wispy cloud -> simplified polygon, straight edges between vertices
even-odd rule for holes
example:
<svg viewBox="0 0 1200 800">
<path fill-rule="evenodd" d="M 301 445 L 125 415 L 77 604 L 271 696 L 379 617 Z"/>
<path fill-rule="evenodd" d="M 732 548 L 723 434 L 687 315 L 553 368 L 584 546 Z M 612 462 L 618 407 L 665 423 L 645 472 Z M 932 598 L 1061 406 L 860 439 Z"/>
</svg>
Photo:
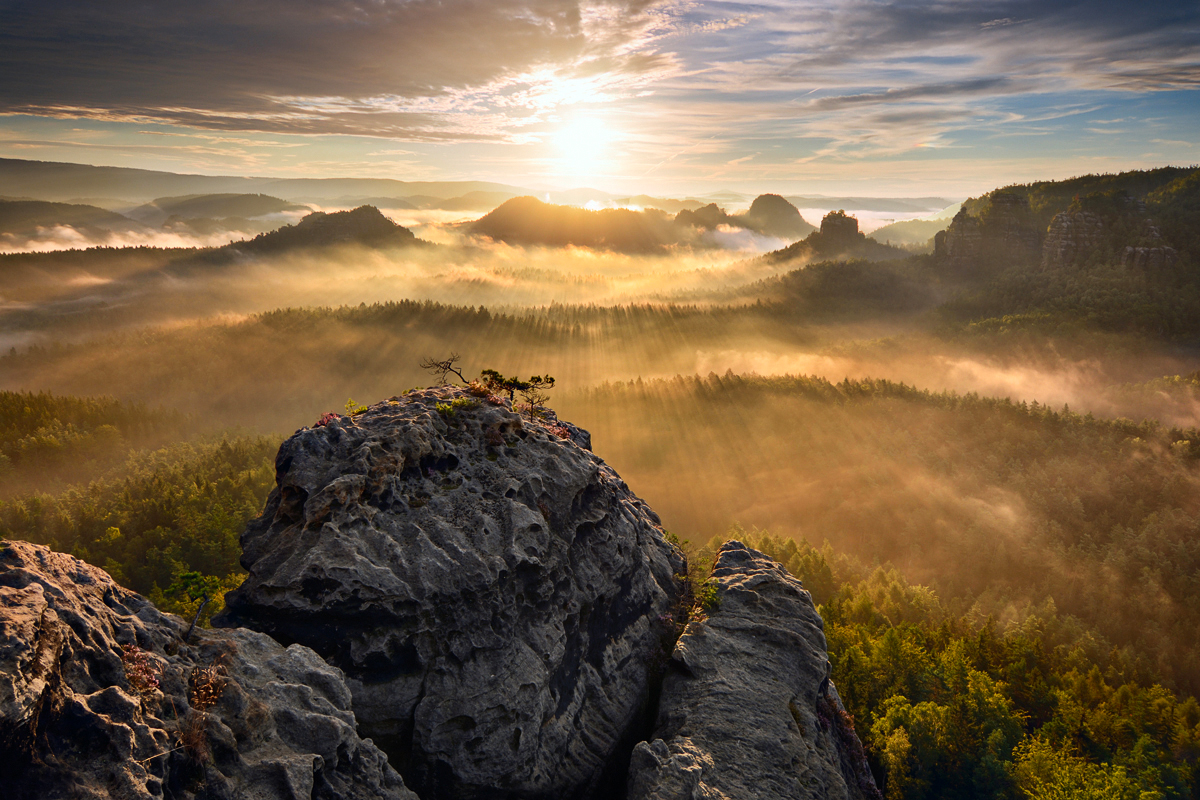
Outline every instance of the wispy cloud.
<svg viewBox="0 0 1200 800">
<path fill-rule="evenodd" d="M 134 0 L 8 0 L 0 27 L 0 114 L 133 125 L 147 138 L 174 135 L 182 153 L 218 148 L 242 164 L 269 163 L 306 137 L 379 137 L 390 142 L 353 151 L 371 159 L 398 157 L 407 169 L 443 170 L 463 152 L 496 169 L 548 163 L 543 147 L 575 109 L 598 110 L 616 132 L 626 177 L 714 172 L 751 153 L 760 154 L 737 168 L 769 175 L 814 159 L 846 162 L 883 159 L 1063 133 L 1126 145 L 1132 154 L 1149 133 L 1165 141 L 1186 141 L 1179 122 L 1200 105 L 1200 8 L 1193 2 L 1136 3 L 1131 0 L 995 0 L 986 4 L 930 0 L 307 0 L 257 0 L 233 5 L 209 0 L 148 6 Z M 1131 100 L 1171 97 L 1165 111 L 1129 110 Z M 106 146 L 71 134 L 81 148 Z M 508 147 L 519 156 L 501 156 L 494 147 Z M 1071 119 L 1101 113 L 1106 120 Z M 291 158 L 291 166 L 318 160 Z"/>
</svg>

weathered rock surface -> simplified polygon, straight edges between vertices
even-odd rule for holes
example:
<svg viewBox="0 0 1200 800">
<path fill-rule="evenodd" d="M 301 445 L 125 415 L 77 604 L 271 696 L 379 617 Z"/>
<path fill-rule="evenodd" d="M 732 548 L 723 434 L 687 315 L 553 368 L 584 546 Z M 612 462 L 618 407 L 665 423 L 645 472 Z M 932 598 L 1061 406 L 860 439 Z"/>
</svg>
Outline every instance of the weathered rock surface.
<svg viewBox="0 0 1200 800">
<path fill-rule="evenodd" d="M 716 585 L 718 607 L 689 622 L 672 655 L 662 690 L 655 739 L 635 746 L 629 775 L 629 800 L 737 800 L 879 798 L 859 742 L 830 681 L 823 625 L 806 590 L 780 564 L 734 540 L 721 547 L 710 580 Z"/>
<path fill-rule="evenodd" d="M 589 447 L 586 433 L 550 418 L 545 424 L 521 419 L 502 402 L 477 401 L 461 389 L 441 388 L 396 397 L 361 414 L 297 433 L 282 446 L 277 461 L 277 483 L 264 512 L 242 536 L 247 582 L 229 595 L 223 623 L 250 626 L 286 642 L 304 642 L 348 674 L 360 729 L 384 747 L 414 790 L 433 798 L 567 798 L 603 794 L 605 779 L 620 778 L 618 752 L 632 746 L 644 717 L 654 664 L 664 661 L 685 564 L 681 553 L 664 539 L 657 517 Z"/>
<path fill-rule="evenodd" d="M 1160 269 L 1174 266 L 1178 261 L 1178 253 L 1174 248 L 1167 246 L 1145 247 L 1126 246 L 1122 255 L 1122 264 L 1126 267 L 1138 270 L 1147 270 Z"/>
<path fill-rule="evenodd" d="M 1055 215 L 1048 229 L 1046 238 L 1043 244 L 1042 259 L 1042 268 L 1057 268 L 1071 265 L 1083 260 L 1091 251 L 1102 243 L 1105 228 L 1102 218 L 1097 214 L 1087 211 L 1066 211 Z"/>
<path fill-rule="evenodd" d="M 0 547 L 0 774 L 0 795 L 15 800 L 50 798 L 317 798 L 361 800 L 416 800 L 378 748 L 358 736 L 344 677 L 307 648 L 296 645 L 286 649 L 260 633 L 244 630 L 198 631 L 191 646 L 180 641 L 187 625 L 177 617 L 158 612 L 147 600 L 116 585 L 107 574 L 72 557 L 24 542 L 1 542 Z M 189 685 L 189 679 L 219 695 L 206 711 L 197 711 L 205 702 Z M 144 674 L 158 681 L 140 680 L 132 657 L 144 659 Z M 192 678 L 194 668 L 211 669 L 209 682 Z"/>
<path fill-rule="evenodd" d="M 998 190 L 990 195 L 988 204 L 978 217 L 970 214 L 964 208 L 957 213 L 948 228 L 935 236 L 935 258 L 939 264 L 954 271 L 969 272 L 992 266 L 1002 267 L 1019 264 L 1036 264 L 1040 254 L 1040 235 L 1032 225 L 1028 200 L 1023 196 Z"/>
</svg>

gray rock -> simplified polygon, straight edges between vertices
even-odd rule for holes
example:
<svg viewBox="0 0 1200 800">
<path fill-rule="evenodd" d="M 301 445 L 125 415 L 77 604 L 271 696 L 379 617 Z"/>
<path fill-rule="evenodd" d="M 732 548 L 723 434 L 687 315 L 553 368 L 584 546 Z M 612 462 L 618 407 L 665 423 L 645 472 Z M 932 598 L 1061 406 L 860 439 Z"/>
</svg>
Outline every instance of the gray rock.
<svg viewBox="0 0 1200 800">
<path fill-rule="evenodd" d="M 1040 236 L 1032 224 L 1027 197 L 1004 191 L 997 191 L 988 196 L 988 202 L 978 217 L 970 215 L 964 207 L 957 213 L 948 228 L 935 236 L 935 260 L 942 266 L 958 272 L 969 273 L 991 268 L 1010 266 L 1016 264 L 1036 264 L 1040 255 Z"/>
<path fill-rule="evenodd" d="M 1055 268 L 1067 266 L 1083 261 L 1094 249 L 1102 243 L 1105 230 L 1104 222 L 1100 216 L 1088 211 L 1067 211 L 1055 215 L 1051 222 L 1043 245 L 1042 264 L 1043 268 Z"/>
<path fill-rule="evenodd" d="M 104 571 L 36 544 L 0 542 L 0 770 L 5 798 L 241 798 L 259 800 L 303 798 L 346 798 L 350 800 L 416 800 L 378 748 L 356 734 L 349 691 L 340 672 L 300 645 L 284 648 L 263 634 L 245 630 L 196 631 L 191 645 L 180 642 L 187 625 L 177 617 L 161 613 L 145 599 L 118 586 Z M 188 684 L 196 668 L 210 669 L 215 703 L 208 708 Z M 141 658 L 158 685 L 137 678 L 136 658 Z"/>
<path fill-rule="evenodd" d="M 836 800 L 880 797 L 861 748 L 830 680 L 823 624 L 806 590 L 776 561 L 733 540 L 721 547 L 709 581 L 715 584 L 718 607 L 692 617 L 675 648 L 663 686 L 654 740 L 636 745 L 630 766 L 628 800 L 770 800 L 774 798 Z"/>
<path fill-rule="evenodd" d="M 1125 267 L 1137 270 L 1153 270 L 1174 267 L 1178 262 L 1178 253 L 1174 248 L 1167 246 L 1145 247 L 1126 246 L 1122 255 L 1122 263 Z"/>
<path fill-rule="evenodd" d="M 222 624 L 246 625 L 283 641 L 307 644 L 348 675 L 360 729 L 385 748 L 409 785 L 428 798 L 569 798 L 603 794 L 644 721 L 652 673 L 667 657 L 685 563 L 681 553 L 664 539 L 658 518 L 589 447 L 587 434 L 550 416 L 540 423 L 521 418 L 500 399 L 474 398 L 462 389 L 444 387 L 390 399 L 361 414 L 300 431 L 284 443 L 277 458 L 277 484 L 261 517 L 250 524 L 242 539 L 248 581 L 227 596 Z"/>
</svg>

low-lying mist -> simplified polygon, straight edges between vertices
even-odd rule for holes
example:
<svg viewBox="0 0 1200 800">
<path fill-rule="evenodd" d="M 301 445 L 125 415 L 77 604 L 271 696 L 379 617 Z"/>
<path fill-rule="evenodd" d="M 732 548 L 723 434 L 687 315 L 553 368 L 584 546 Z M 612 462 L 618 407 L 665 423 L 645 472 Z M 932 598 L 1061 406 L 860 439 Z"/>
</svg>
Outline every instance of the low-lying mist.
<svg viewBox="0 0 1200 800">
<path fill-rule="evenodd" d="M 830 545 L 867 563 L 897 565 L 911 581 L 932 586 L 964 612 L 1017 620 L 1032 606 L 1053 598 L 1060 613 L 1076 615 L 1120 646 L 1134 646 L 1163 673 L 1196 691 L 1200 655 L 1185 632 L 1200 623 L 1194 577 L 1200 566 L 1200 480 L 1193 467 L 1192 446 L 1147 426 L 1108 422 L 987 399 L 929 394 L 885 382 L 829 382 L 806 378 L 756 378 L 732 375 L 614 384 L 564 395 L 555 403 L 560 413 L 590 429 L 595 449 L 655 508 L 675 535 L 703 543 L 736 522 Z"/>
<path fill-rule="evenodd" d="M 242 423 L 270 433 L 291 430 L 344 403 L 346 396 L 378 399 L 430 380 L 417 366 L 423 356 L 460 352 L 470 374 L 487 367 L 510 373 L 554 374 L 565 389 L 576 390 L 604 382 L 707 374 L 811 375 L 830 379 L 880 377 L 925 388 L 1033 401 L 1106 417 L 1153 418 L 1179 426 L 1200 425 L 1200 402 L 1195 381 L 1161 377 L 1194 372 L 1193 359 L 1146 340 L 1112 334 L 1080 342 L 1013 342 L 1001 339 L 946 340 L 905 321 L 838 322 L 810 320 L 777 302 L 730 307 L 655 303 L 617 306 L 567 305 L 500 309 L 412 301 L 250 313 L 253 307 L 219 303 L 229 296 L 180 293 L 173 302 L 110 304 L 93 313 L 112 327 L 127 320 L 131 331 L 84 337 L 79 342 L 29 346 L 29 328 L 4 330 L 4 349 L 22 347 L 0 359 L 0 389 L 50 390 L 65 394 L 105 394 L 199 414 L 216 426 Z M 330 300 L 373 284 L 369 279 L 350 287 L 294 286 L 278 271 L 261 277 L 253 264 L 228 282 L 250 281 L 310 307 L 313 294 Z M 529 277 L 511 276 L 502 281 L 493 273 L 488 281 L 464 281 L 462 290 L 507 292 L 512 298 Z M 64 303 L 58 309 L 67 320 L 88 315 Z M 136 327 L 150 310 L 160 315 L 154 328 Z M 228 309 L 221 317 L 200 313 L 206 305 Z M 5 319 L 16 320 L 22 311 L 8 310 Z M 223 284 L 203 281 L 215 293 Z"/>
<path fill-rule="evenodd" d="M 95 251 L 73 254 L 74 262 L 47 261 L 44 268 L 29 256 L 8 275 L 0 278 L 0 336 L 15 340 L 78 338 L 132 325 L 175 323 L 220 315 L 245 315 L 282 307 L 351 305 L 408 299 L 509 310 L 563 304 L 617 305 L 693 298 L 778 275 L 796 264 L 769 264 L 732 251 L 716 250 L 657 257 L 606 253 L 583 248 L 527 248 L 488 243 L 488 246 L 380 249 L 350 246 L 253 258 L 223 251 L 192 254 L 173 251 L 156 260 L 132 250 L 126 269 L 111 252 Z"/>
</svg>

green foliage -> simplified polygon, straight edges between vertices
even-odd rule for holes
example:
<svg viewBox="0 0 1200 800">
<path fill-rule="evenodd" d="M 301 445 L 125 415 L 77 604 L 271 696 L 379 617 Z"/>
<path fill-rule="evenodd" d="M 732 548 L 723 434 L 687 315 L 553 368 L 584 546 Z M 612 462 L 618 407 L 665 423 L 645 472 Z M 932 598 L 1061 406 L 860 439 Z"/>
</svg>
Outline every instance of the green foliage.
<svg viewBox="0 0 1200 800">
<path fill-rule="evenodd" d="M 46 488 L 89 479 L 120 462 L 132 449 L 161 443 L 182 434 L 184 422 L 182 415 L 161 411 L 151 411 L 140 404 L 125 404 L 109 398 L 65 397 L 46 393 L 0 392 L 0 498 L 35 487 Z"/>
<path fill-rule="evenodd" d="M 716 611 L 720 606 L 720 601 L 718 585 L 714 582 L 710 580 L 703 583 L 695 593 L 695 603 L 696 607 L 706 613 L 710 613 Z"/>
<path fill-rule="evenodd" d="M 1018 748 L 1016 773 L 1018 784 L 1030 800 L 1157 800 L 1164 795 L 1158 791 L 1143 792 L 1138 783 L 1129 776 L 1125 768 L 1106 763 L 1092 763 L 1067 751 L 1040 737 L 1030 737 Z"/>
<path fill-rule="evenodd" d="M 364 412 L 368 410 L 367 406 L 358 404 L 353 398 L 348 398 L 344 406 L 347 415 L 353 416 Z"/>
<path fill-rule="evenodd" d="M 1049 607 L 1031 610 L 1002 627 L 993 620 L 949 611 L 929 588 L 909 585 L 896 571 L 879 568 L 864 578 L 840 582 L 832 599 L 821 606 L 835 682 L 889 798 L 1148 797 L 1189 798 L 1200 788 L 1200 707 L 1194 698 L 1177 696 L 1141 672 L 1125 653 L 1094 648 L 1095 634 Z"/>
<path fill-rule="evenodd" d="M 177 444 L 162 450 L 134 453 L 120 469 L 84 487 L 73 487 L 58 494 L 40 493 L 23 495 L 0 504 L 0 536 L 46 544 L 104 568 L 121 584 L 147 595 L 175 585 L 184 573 L 198 573 L 209 586 L 214 578 L 228 584 L 230 576 L 240 576 L 240 535 L 248 521 L 259 513 L 274 482 L 274 457 L 279 445 L 279 438 L 248 437 L 214 442 Z M 185 590 L 167 602 L 183 607 L 192 603 Z"/>
<path fill-rule="evenodd" d="M 447 403 L 437 403 L 435 407 L 437 412 L 446 419 L 453 419 L 461 411 L 467 411 L 479 407 L 480 403 L 478 400 L 471 398 L 465 398 L 459 397 Z"/>
<path fill-rule="evenodd" d="M 189 621 L 200 611 L 198 624 L 203 627 L 209 627 L 212 617 L 224 609 L 224 594 L 238 587 L 245 578 L 245 572 L 232 572 L 222 577 L 207 575 L 193 571 L 180 573 L 164 592 L 156 586 L 149 592 L 149 599 L 161 610 L 176 614 Z"/>
<path fill-rule="evenodd" d="M 547 391 L 555 385 L 555 379 L 548 375 L 544 376 L 536 375 L 524 380 L 514 377 L 507 377 L 492 369 L 483 369 L 480 376 L 480 382 L 489 393 L 508 396 L 510 403 L 515 403 L 516 394 L 521 395 L 530 420 L 534 419 L 538 412 L 548 399 Z"/>
</svg>

